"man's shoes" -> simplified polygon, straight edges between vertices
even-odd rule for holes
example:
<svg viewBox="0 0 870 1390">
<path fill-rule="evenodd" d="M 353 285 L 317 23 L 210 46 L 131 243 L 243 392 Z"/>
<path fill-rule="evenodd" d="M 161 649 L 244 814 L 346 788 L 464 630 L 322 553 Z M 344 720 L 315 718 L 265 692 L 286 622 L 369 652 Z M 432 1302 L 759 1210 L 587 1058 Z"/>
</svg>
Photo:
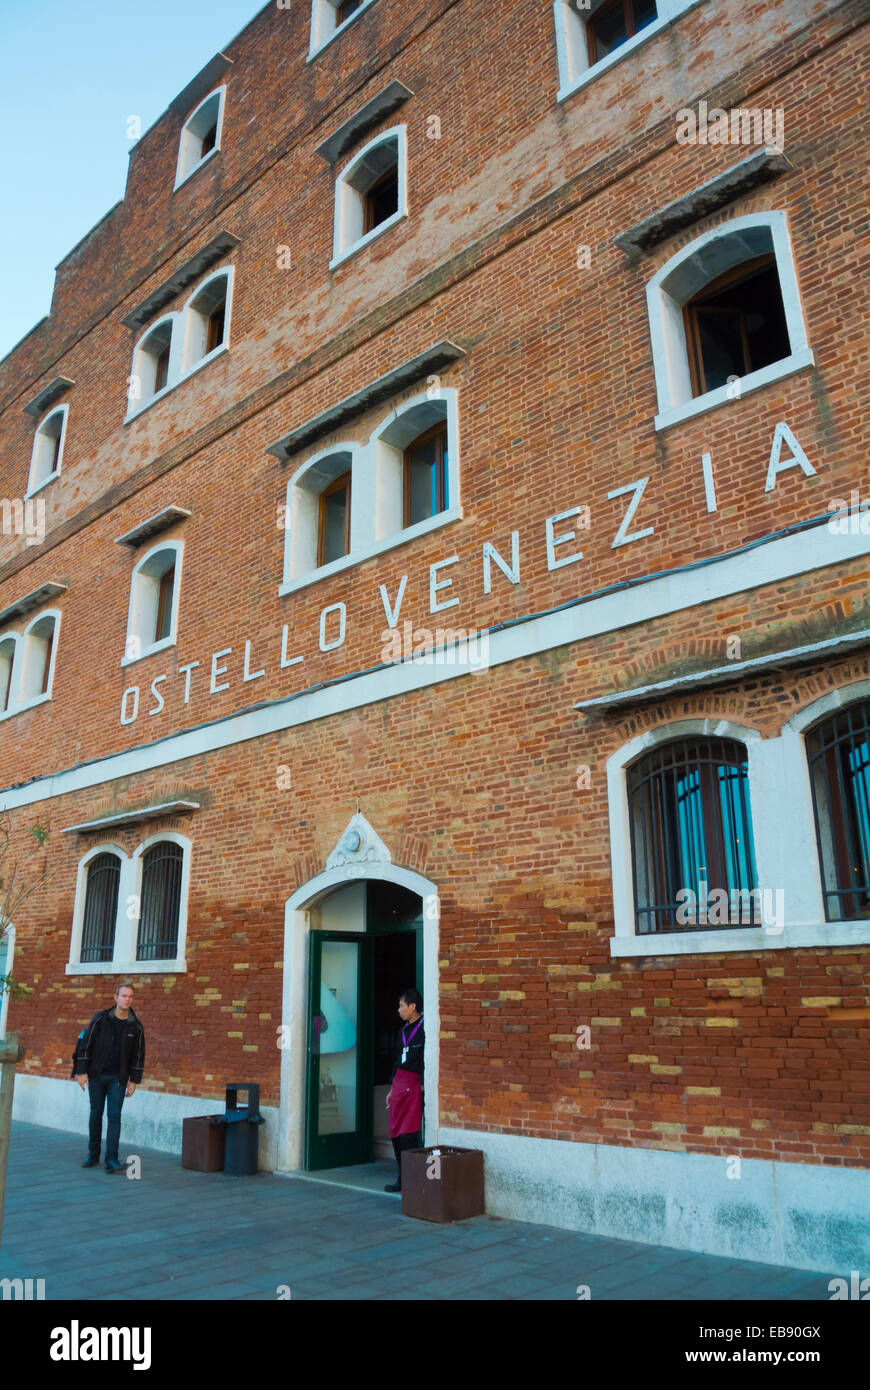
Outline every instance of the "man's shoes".
<svg viewBox="0 0 870 1390">
<path fill-rule="evenodd" d="M 117 1159 L 107 1159 L 105 1163 L 105 1168 L 107 1173 L 115 1173 L 121 1171 L 122 1166 Z"/>
<path fill-rule="evenodd" d="M 81 1166 L 84 1168 L 90 1168 L 99 1165 L 99 1156 L 93 1157 L 89 1155 Z"/>
<path fill-rule="evenodd" d="M 384 1187 L 384 1191 L 390 1193 L 397 1193 L 401 1192 L 401 1184 L 398 1180 L 393 1183 Z"/>
</svg>

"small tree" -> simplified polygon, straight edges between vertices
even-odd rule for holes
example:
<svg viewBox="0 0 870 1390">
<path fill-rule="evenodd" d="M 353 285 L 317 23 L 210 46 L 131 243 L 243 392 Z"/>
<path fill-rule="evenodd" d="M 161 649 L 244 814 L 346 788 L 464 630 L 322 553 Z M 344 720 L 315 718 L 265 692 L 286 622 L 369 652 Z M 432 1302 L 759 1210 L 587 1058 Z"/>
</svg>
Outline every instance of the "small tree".
<svg viewBox="0 0 870 1390">
<path fill-rule="evenodd" d="M 0 941 L 5 937 L 24 904 L 47 882 L 51 875 L 47 865 L 46 843 L 49 838 L 49 830 L 39 822 L 29 830 L 27 846 L 18 857 L 13 856 L 11 820 L 7 812 L 0 815 Z M 32 992 L 29 987 L 15 982 L 10 972 L 0 974 L 0 1000 L 5 992 L 12 997 L 22 997 Z M 31 847 L 29 837 L 37 842 Z"/>
</svg>

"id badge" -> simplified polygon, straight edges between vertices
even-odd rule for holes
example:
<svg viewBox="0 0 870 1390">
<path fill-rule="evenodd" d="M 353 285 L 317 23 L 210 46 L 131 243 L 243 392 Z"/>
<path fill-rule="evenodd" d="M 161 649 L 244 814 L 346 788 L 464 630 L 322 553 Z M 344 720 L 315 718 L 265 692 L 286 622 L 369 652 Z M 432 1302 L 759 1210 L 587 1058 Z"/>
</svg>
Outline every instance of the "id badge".
<svg viewBox="0 0 870 1390">
<path fill-rule="evenodd" d="M 408 1048 L 404 1047 L 401 1056 L 401 1061 L 403 1065 L 407 1059 L 407 1054 Z"/>
</svg>

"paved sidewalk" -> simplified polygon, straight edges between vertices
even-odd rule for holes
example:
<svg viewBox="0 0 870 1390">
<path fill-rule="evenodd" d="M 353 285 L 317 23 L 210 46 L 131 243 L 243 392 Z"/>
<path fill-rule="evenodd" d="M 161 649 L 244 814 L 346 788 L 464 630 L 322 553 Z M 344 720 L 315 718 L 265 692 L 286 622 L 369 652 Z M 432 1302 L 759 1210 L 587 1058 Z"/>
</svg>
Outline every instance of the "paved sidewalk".
<svg viewBox="0 0 870 1390">
<path fill-rule="evenodd" d="M 445 1227 L 404 1218 L 398 1198 L 309 1179 L 262 1174 L 245 1179 L 185 1171 L 176 1156 L 141 1150 L 141 1179 L 80 1168 L 87 1147 L 83 1137 L 19 1122 L 13 1125 L 0 1278 L 45 1278 L 45 1299 L 276 1300 L 280 1286 L 289 1286 L 293 1300 L 577 1300 L 577 1285 L 589 1285 L 592 1299 L 828 1300 L 828 1276 L 484 1217 Z"/>
</svg>

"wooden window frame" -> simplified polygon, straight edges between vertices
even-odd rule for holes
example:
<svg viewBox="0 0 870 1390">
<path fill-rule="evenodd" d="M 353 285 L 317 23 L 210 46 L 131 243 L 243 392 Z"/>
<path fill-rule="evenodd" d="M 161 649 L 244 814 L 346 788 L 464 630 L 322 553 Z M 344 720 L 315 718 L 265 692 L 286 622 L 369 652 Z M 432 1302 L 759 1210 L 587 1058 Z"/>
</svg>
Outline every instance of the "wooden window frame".
<svg viewBox="0 0 870 1390">
<path fill-rule="evenodd" d="M 373 214 L 372 195 L 389 180 L 395 178 L 397 185 L 397 211 L 400 203 L 400 191 L 398 187 L 399 171 L 398 149 L 396 161 L 375 180 L 363 195 L 364 215 L 364 234 L 367 234 L 389 219 L 385 218 L 378 222 L 373 221 Z"/>
<path fill-rule="evenodd" d="M 209 314 L 206 338 L 206 355 L 222 345 L 225 340 L 227 300 L 226 298 Z M 215 336 L 216 320 L 220 314 L 220 336 Z"/>
<path fill-rule="evenodd" d="M 41 683 L 40 694 L 44 696 L 48 691 L 54 644 L 57 624 L 55 619 L 52 623 L 51 631 L 46 640 L 45 660 Z"/>
<path fill-rule="evenodd" d="M 218 121 L 217 117 L 212 125 L 206 132 L 202 138 L 201 145 L 200 159 L 204 158 L 216 148 L 217 142 Z M 210 140 L 210 144 L 205 143 Z"/>
<path fill-rule="evenodd" d="M 705 299 L 777 265 L 775 253 L 769 252 L 740 263 L 707 283 L 683 306 L 683 315 L 693 399 L 708 392 L 703 364 L 698 316 L 699 307 L 706 312 L 717 312 L 698 304 L 699 299 Z M 744 370 L 740 376 L 749 374 L 754 369 L 751 363 L 744 321 L 741 314 L 740 323 Z M 722 309 L 722 314 L 733 312 Z"/>
<path fill-rule="evenodd" d="M 586 27 L 587 49 L 590 68 L 605 60 L 597 56 L 595 21 L 609 13 L 620 10 L 622 11 L 626 29 L 626 42 L 638 32 L 635 25 L 635 0 L 606 0 L 592 13 L 586 21 Z M 658 18 L 658 0 L 656 0 L 656 18 Z"/>
<path fill-rule="evenodd" d="M 343 0 L 340 4 L 335 7 L 336 13 L 336 29 L 359 10 L 362 4 L 362 0 Z M 353 8 L 346 14 L 342 13 L 347 9 L 349 4 L 353 4 Z"/>
<path fill-rule="evenodd" d="M 440 504 L 432 515 L 437 515 L 446 510 L 446 497 L 447 485 L 445 457 L 449 451 L 447 420 L 443 420 L 428 428 L 408 444 L 403 454 L 403 523 L 405 528 L 413 524 L 410 519 L 411 511 L 411 491 L 410 480 L 412 451 L 436 437 L 441 437 L 442 443 L 438 453 L 438 471 L 436 477 L 436 501 Z"/>
<path fill-rule="evenodd" d="M 335 492 L 347 488 L 347 502 L 345 522 L 345 555 L 350 554 L 350 531 L 352 472 L 348 470 L 330 483 L 319 496 L 318 516 L 317 563 L 319 569 L 327 562 L 323 559 L 325 536 L 325 498 Z"/>
<path fill-rule="evenodd" d="M 171 339 L 156 357 L 155 376 L 155 395 L 167 386 L 168 382 L 168 378 L 171 348 Z M 161 371 L 164 379 L 161 382 Z"/>
<path fill-rule="evenodd" d="M 174 591 L 176 567 L 175 562 L 160 576 L 155 629 L 155 642 L 162 641 L 171 636 L 171 606 L 174 601 Z M 169 630 L 163 638 L 160 634 L 167 614 L 167 597 L 170 608 L 169 617 Z M 171 592 L 168 596 L 171 583 Z"/>
</svg>

